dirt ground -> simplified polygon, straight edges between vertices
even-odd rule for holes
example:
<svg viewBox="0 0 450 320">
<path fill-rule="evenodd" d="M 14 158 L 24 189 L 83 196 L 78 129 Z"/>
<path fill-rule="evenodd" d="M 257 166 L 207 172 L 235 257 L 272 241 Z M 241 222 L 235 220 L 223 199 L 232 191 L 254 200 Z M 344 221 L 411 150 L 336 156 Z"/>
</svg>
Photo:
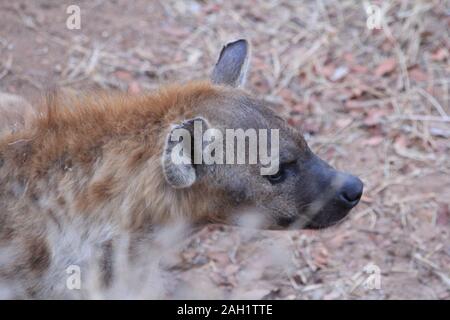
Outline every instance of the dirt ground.
<svg viewBox="0 0 450 320">
<path fill-rule="evenodd" d="M 313 1 L 274 0 L 266 1 L 177 1 L 110 0 L 78 1 L 56 0 L 16 1 L 0 0 L 0 91 L 19 94 L 34 102 L 46 90 L 55 86 L 65 90 L 108 88 L 138 93 L 157 88 L 160 84 L 207 77 L 222 45 L 231 40 L 244 37 L 251 41 L 253 58 L 248 90 L 270 101 L 289 122 L 303 132 L 314 151 L 338 168 L 358 175 L 365 182 L 365 192 L 361 203 L 341 225 L 322 231 L 258 231 L 214 225 L 206 228 L 188 240 L 181 251 L 168 260 L 172 284 L 165 298 L 335 299 L 450 299 L 450 140 L 450 36 L 450 3 L 446 1 L 370 1 L 382 10 L 380 29 L 369 30 L 363 1 L 335 0 Z M 81 8 L 81 30 L 70 30 L 66 27 L 67 5 L 76 4 Z"/>
</svg>

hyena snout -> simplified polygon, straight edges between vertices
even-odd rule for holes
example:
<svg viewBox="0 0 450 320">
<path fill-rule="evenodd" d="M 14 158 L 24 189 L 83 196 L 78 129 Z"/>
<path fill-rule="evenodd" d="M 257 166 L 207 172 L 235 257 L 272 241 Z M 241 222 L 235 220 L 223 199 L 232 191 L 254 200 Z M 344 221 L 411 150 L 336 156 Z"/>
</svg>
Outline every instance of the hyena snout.
<svg viewBox="0 0 450 320">
<path fill-rule="evenodd" d="M 341 172 L 336 170 L 320 159 L 316 157 L 310 167 L 311 180 L 316 181 L 314 191 L 310 196 L 313 198 L 308 199 L 311 204 L 308 211 L 308 219 L 307 228 L 324 228 L 332 225 L 343 219 L 349 212 L 353 208 L 359 203 L 363 192 L 363 183 L 359 178 L 347 173 Z"/>
</svg>

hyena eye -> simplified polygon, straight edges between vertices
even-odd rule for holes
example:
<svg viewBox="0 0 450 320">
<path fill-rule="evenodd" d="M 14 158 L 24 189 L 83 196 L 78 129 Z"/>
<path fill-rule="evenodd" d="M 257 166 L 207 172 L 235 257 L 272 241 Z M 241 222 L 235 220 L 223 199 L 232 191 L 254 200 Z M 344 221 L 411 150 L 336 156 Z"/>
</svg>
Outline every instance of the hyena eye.
<svg viewBox="0 0 450 320">
<path fill-rule="evenodd" d="M 276 174 L 267 176 L 267 178 L 271 184 L 275 184 L 280 183 L 284 181 L 286 177 L 285 170 L 283 166 L 280 166 L 280 167 L 277 173 Z"/>
<path fill-rule="evenodd" d="M 277 173 L 273 175 L 266 176 L 266 177 L 272 185 L 273 184 L 277 184 L 283 182 L 288 176 L 296 173 L 296 166 L 297 162 L 298 161 L 295 160 L 287 162 L 281 164 Z"/>
</svg>

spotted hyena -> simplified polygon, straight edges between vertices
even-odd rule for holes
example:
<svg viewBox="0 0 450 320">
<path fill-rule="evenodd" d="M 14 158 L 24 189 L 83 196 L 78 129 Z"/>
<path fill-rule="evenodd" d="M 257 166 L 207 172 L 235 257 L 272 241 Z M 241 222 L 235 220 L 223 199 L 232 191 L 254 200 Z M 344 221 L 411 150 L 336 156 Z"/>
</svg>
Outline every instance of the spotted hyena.
<svg viewBox="0 0 450 320">
<path fill-rule="evenodd" d="M 235 224 L 244 208 L 252 208 L 260 217 L 259 227 L 270 229 L 303 228 L 323 228 L 337 223 L 359 202 L 363 188 L 362 182 L 354 176 L 337 171 L 316 156 L 309 148 L 301 134 L 287 125 L 266 103 L 242 89 L 248 64 L 249 47 L 245 40 L 239 40 L 224 47 L 209 80 L 165 87 L 154 93 L 131 95 L 120 93 L 100 93 L 70 96 L 49 95 L 41 106 L 32 107 L 24 101 L 19 101 L 17 108 L 0 106 L 0 288 L 11 288 L 11 297 L 69 297 L 66 286 L 67 268 L 72 265 L 84 267 L 97 262 L 105 284 L 116 276 L 112 261 L 117 239 L 125 235 L 129 238 L 127 249 L 132 257 L 133 248 L 159 228 L 178 220 L 185 220 L 197 227 L 212 222 Z M 174 152 L 182 143 L 195 153 L 208 147 L 204 139 L 196 143 L 184 139 L 194 139 L 196 122 L 202 135 L 209 129 L 223 133 L 223 148 L 214 152 L 230 152 L 224 147 L 233 142 L 225 133 L 226 129 L 268 131 L 269 152 L 275 143 L 271 138 L 277 132 L 276 144 L 278 155 L 276 170 L 262 175 L 263 163 L 210 163 L 195 161 L 191 152 Z M 192 134 L 176 140 L 174 133 L 181 132 Z M 250 158 L 250 151 L 246 151 L 245 158 Z M 177 154 L 183 161 L 177 163 Z"/>
</svg>

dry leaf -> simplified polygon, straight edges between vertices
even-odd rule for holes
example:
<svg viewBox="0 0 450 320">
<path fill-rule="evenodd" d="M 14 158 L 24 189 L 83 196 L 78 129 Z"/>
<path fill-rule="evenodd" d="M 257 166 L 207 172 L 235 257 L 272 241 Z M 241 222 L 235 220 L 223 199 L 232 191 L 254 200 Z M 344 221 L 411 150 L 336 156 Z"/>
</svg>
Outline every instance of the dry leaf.
<svg viewBox="0 0 450 320">
<path fill-rule="evenodd" d="M 353 120 L 350 118 L 342 118 L 335 121 L 336 125 L 338 128 L 342 128 L 346 127 L 351 124 Z"/>
<path fill-rule="evenodd" d="M 319 268 L 323 268 L 327 266 L 328 264 L 328 259 L 329 255 L 328 251 L 325 247 L 321 246 L 318 248 L 317 248 L 313 254 L 314 264 Z"/>
<path fill-rule="evenodd" d="M 227 254 L 223 252 L 212 252 L 208 255 L 210 259 L 214 261 L 218 264 L 222 266 L 226 265 L 230 262 L 228 254 Z"/>
<path fill-rule="evenodd" d="M 271 293 L 271 290 L 269 289 L 253 289 L 248 291 L 240 293 L 236 296 L 240 299 L 247 300 L 260 300 Z"/>
<path fill-rule="evenodd" d="M 131 81 L 129 84 L 128 88 L 128 92 L 132 94 L 137 94 L 141 92 L 141 88 L 138 82 L 136 81 Z"/>
<path fill-rule="evenodd" d="M 379 77 L 383 76 L 395 70 L 396 66 L 397 66 L 397 62 L 395 58 L 390 58 L 386 59 L 379 64 L 375 71 L 375 75 Z"/>
<path fill-rule="evenodd" d="M 428 77 L 426 73 L 425 73 L 417 67 L 415 67 L 410 70 L 409 71 L 409 77 L 414 80 L 418 82 L 427 81 L 428 79 Z"/>
<path fill-rule="evenodd" d="M 369 146 L 376 146 L 380 144 L 384 139 L 384 138 L 385 137 L 377 135 L 379 136 L 374 136 L 370 138 L 366 139 L 364 145 Z"/>
<path fill-rule="evenodd" d="M 439 48 L 431 55 L 431 59 L 435 61 L 443 61 L 448 55 L 448 51 L 444 48 Z"/>
<path fill-rule="evenodd" d="M 387 110 L 383 109 L 371 109 L 367 111 L 367 114 L 363 122 L 366 126 L 373 126 L 378 124 L 382 122 L 382 118 L 387 114 Z"/>
<path fill-rule="evenodd" d="M 366 66 L 357 64 L 351 66 L 351 70 L 355 72 L 356 73 L 364 74 L 367 73 L 368 69 Z"/>
<path fill-rule="evenodd" d="M 124 70 L 118 70 L 114 72 L 114 75 L 119 79 L 128 82 L 132 80 L 133 79 L 133 75 L 129 72 Z"/>
<path fill-rule="evenodd" d="M 331 64 L 326 64 L 328 65 L 320 66 L 316 66 L 317 74 L 320 75 L 325 76 L 323 77 L 329 78 L 332 76 L 335 71 L 335 66 Z"/>
<path fill-rule="evenodd" d="M 450 214 L 449 205 L 445 203 L 441 203 L 438 208 L 437 215 L 437 221 L 436 219 L 437 224 L 444 225 L 448 225 L 450 222 Z"/>
</svg>

